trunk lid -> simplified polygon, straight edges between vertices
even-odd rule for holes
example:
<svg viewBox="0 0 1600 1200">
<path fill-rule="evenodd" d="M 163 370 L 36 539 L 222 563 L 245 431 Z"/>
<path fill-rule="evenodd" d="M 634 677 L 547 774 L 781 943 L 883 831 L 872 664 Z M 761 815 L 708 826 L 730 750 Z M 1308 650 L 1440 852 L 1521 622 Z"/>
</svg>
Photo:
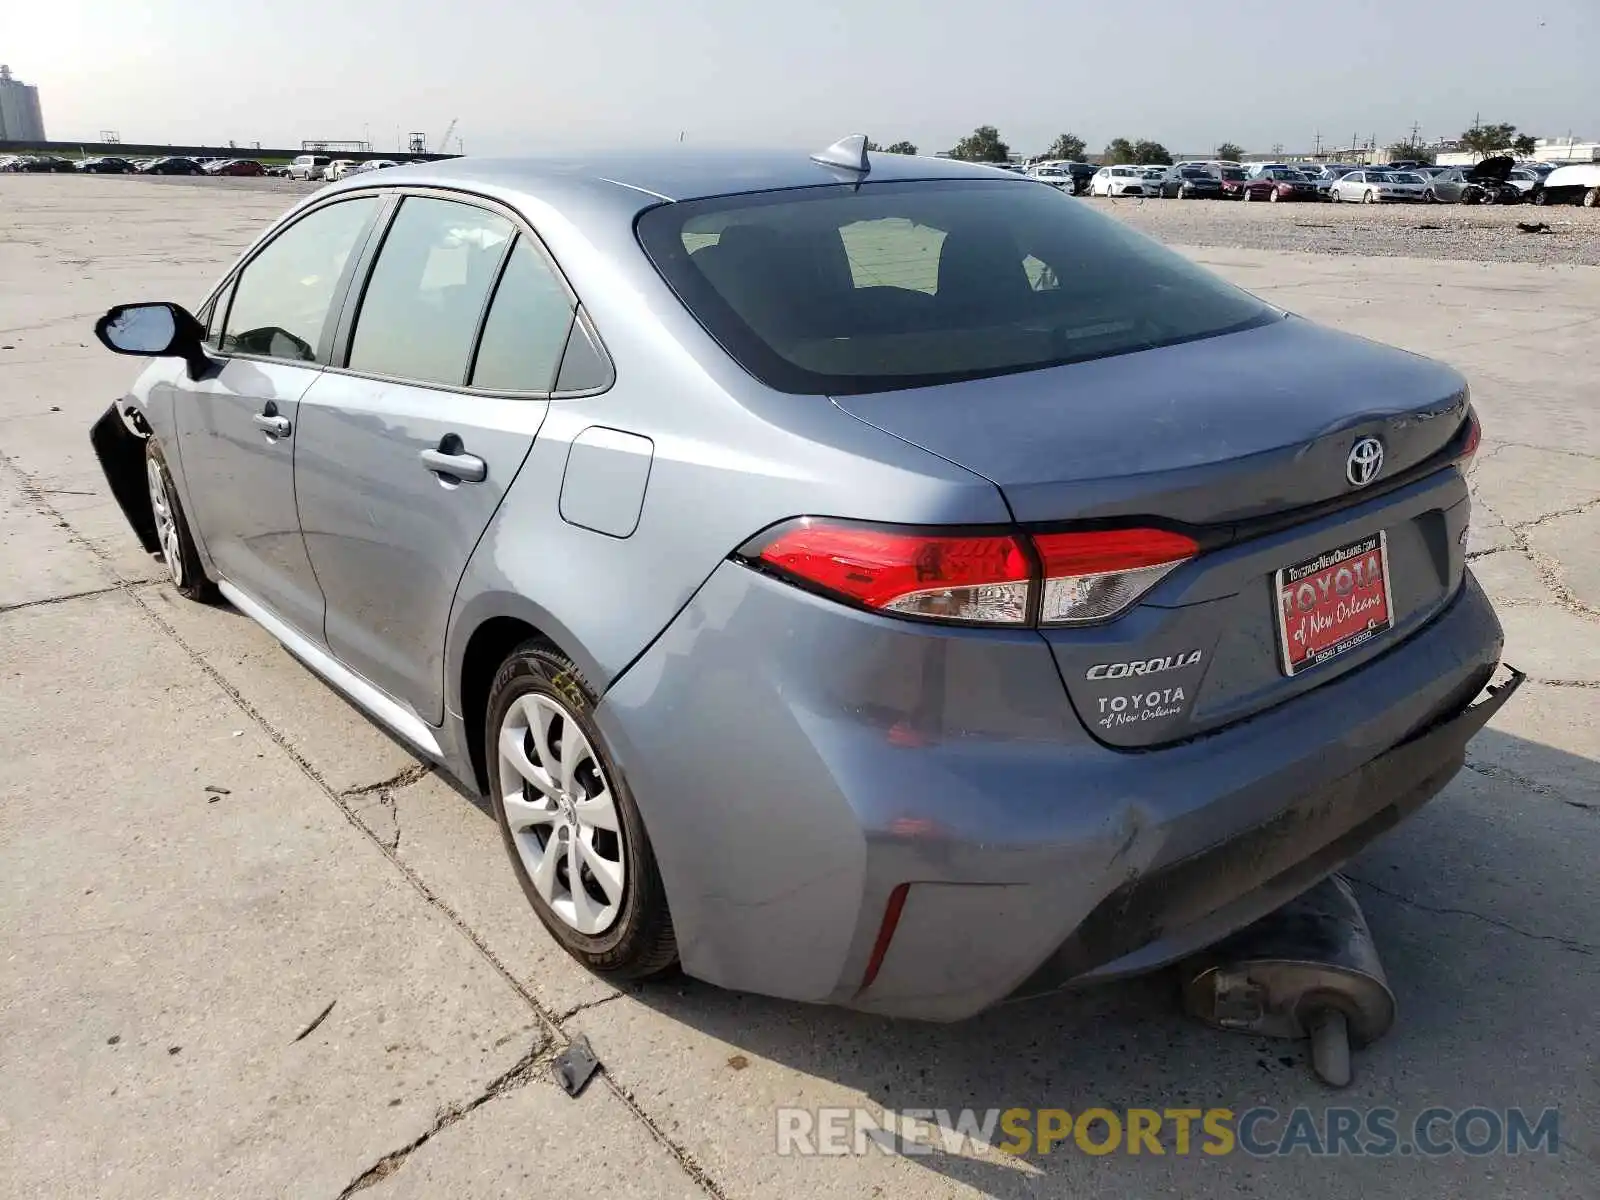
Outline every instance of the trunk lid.
<svg viewBox="0 0 1600 1200">
<path fill-rule="evenodd" d="M 833 403 L 853 416 L 988 478 L 1001 489 L 1019 524 L 1127 516 L 1156 517 L 1197 525 L 1226 524 L 1306 506 L 1349 492 L 1344 463 L 1357 437 L 1379 436 L 1385 451 L 1380 480 L 1404 471 L 1438 452 L 1457 431 L 1466 403 L 1465 383 L 1455 371 L 1429 360 L 1290 317 L 1253 330 L 1043 370 L 917 389 L 836 397 Z"/>
<path fill-rule="evenodd" d="M 1468 402 L 1462 378 L 1439 363 L 1290 318 L 1255 330 L 1063 367 L 922 389 L 837 397 L 840 409 L 992 480 L 1024 527 L 1088 521 L 1177 523 L 1192 529 L 1208 549 L 1172 572 L 1125 614 L 1103 625 L 1043 629 L 1074 705 L 1089 732 L 1114 747 L 1149 748 L 1221 728 L 1354 669 L 1424 625 L 1446 605 L 1462 583 L 1468 503 L 1459 471 L 1414 471 L 1439 455 L 1460 433 Z M 1382 535 L 1382 586 L 1388 624 L 1321 662 L 1291 672 L 1286 663 L 1279 574 Z M 1365 438 L 1376 438 L 1383 448 L 1382 466 L 1361 487 L 1351 483 L 1351 452 Z M 1370 544 L 1347 559 L 1361 568 L 1358 596 L 1369 596 L 1366 568 L 1376 563 Z M 1307 575 L 1332 586 L 1342 559 Z"/>
</svg>

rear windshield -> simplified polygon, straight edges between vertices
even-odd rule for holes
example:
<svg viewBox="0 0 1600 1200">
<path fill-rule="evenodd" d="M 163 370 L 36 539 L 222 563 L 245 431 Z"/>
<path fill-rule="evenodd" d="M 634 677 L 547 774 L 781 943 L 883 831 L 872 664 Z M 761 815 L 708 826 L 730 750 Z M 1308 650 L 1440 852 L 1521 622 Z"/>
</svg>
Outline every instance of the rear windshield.
<svg viewBox="0 0 1600 1200">
<path fill-rule="evenodd" d="M 1279 319 L 1275 311 L 1120 223 L 1044 184 L 977 180 L 818 187 L 664 204 L 642 214 L 637 229 L 645 251 L 688 308 L 737 362 L 767 385 L 791 393 L 844 394 L 883 391 L 1035 369 L 1209 337 Z"/>
</svg>

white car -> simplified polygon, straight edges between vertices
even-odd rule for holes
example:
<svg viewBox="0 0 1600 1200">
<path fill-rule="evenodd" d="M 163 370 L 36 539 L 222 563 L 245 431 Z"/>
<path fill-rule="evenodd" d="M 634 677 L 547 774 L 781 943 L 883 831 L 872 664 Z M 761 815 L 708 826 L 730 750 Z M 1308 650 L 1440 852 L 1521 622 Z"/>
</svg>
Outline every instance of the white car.
<svg viewBox="0 0 1600 1200">
<path fill-rule="evenodd" d="M 288 170 L 290 178 L 306 181 L 320 180 L 331 161 L 327 155 L 303 154 L 296 157 L 289 166 Z"/>
<path fill-rule="evenodd" d="M 1090 196 L 1144 196 L 1147 190 L 1143 173 L 1145 168 L 1129 165 L 1103 166 L 1092 178 L 1090 186 Z"/>
<path fill-rule="evenodd" d="M 1508 182 L 1518 189 L 1526 198 L 1535 186 L 1543 182 L 1544 175 L 1531 169 L 1518 168 L 1511 171 L 1508 177 Z"/>
<path fill-rule="evenodd" d="M 335 181 L 343 178 L 350 173 L 356 165 L 355 160 L 338 159 L 331 162 L 323 169 L 322 178 L 328 181 Z"/>
<path fill-rule="evenodd" d="M 1030 167 L 1027 172 L 1029 176 L 1070 192 L 1073 188 L 1073 178 L 1069 169 L 1057 163 L 1041 163 Z"/>
<path fill-rule="evenodd" d="M 1426 186 L 1421 176 L 1405 172 L 1391 173 L 1379 170 L 1359 170 L 1348 173 L 1334 183 L 1328 192 L 1329 200 L 1336 202 L 1380 203 L 1385 202 L 1417 202 L 1423 199 Z"/>
</svg>

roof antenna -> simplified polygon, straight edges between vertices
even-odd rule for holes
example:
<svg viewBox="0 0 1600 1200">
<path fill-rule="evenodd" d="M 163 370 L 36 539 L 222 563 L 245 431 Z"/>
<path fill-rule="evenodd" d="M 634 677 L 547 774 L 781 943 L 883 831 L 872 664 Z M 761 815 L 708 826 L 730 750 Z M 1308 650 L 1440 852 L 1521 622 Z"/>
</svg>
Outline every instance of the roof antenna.
<svg viewBox="0 0 1600 1200">
<path fill-rule="evenodd" d="M 867 149 L 867 137 L 863 134 L 854 134 L 841 139 L 823 150 L 810 156 L 812 161 L 825 166 L 839 168 L 865 175 L 871 171 Z"/>
</svg>

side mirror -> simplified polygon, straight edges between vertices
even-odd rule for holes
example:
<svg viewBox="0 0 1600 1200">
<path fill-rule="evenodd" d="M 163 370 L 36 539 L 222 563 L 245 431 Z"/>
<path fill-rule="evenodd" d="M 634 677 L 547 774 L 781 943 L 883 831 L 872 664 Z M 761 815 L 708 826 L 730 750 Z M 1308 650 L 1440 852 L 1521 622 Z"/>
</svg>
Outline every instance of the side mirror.
<svg viewBox="0 0 1600 1200">
<path fill-rule="evenodd" d="M 185 359 L 192 379 L 198 377 L 210 363 L 203 350 L 204 326 L 181 305 L 165 302 L 115 306 L 96 322 L 94 329 L 97 340 L 114 353 L 151 357 L 179 357 Z"/>
</svg>

